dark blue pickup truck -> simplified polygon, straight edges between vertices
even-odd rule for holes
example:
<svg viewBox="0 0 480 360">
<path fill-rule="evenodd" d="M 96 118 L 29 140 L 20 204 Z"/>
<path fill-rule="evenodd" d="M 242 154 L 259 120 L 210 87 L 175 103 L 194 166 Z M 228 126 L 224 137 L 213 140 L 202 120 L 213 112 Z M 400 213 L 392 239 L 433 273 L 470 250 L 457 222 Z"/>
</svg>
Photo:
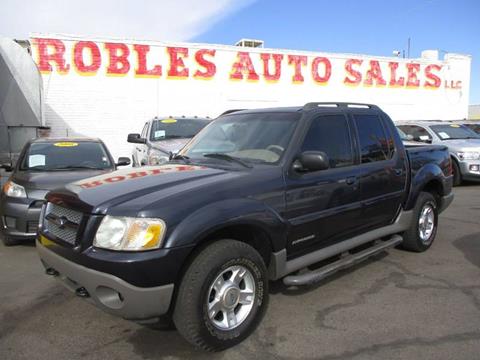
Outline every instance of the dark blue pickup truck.
<svg viewBox="0 0 480 360">
<path fill-rule="evenodd" d="M 365 104 L 327 103 L 309 103 L 299 107 L 234 111 L 214 120 L 165 165 L 122 170 L 72 183 L 47 195 L 48 203 L 43 207 L 37 246 L 39 254 L 48 274 L 55 276 L 67 287 L 107 312 L 142 323 L 153 323 L 163 318 L 171 318 L 178 331 L 195 346 L 212 351 L 224 349 L 239 343 L 256 328 L 267 308 L 269 280 L 282 279 L 287 286 L 299 286 L 314 283 L 335 272 L 393 246 L 416 252 L 426 251 L 433 243 L 438 225 L 438 214 L 452 202 L 452 165 L 446 146 L 413 146 L 405 148 L 390 118 L 377 106 Z"/>
</svg>

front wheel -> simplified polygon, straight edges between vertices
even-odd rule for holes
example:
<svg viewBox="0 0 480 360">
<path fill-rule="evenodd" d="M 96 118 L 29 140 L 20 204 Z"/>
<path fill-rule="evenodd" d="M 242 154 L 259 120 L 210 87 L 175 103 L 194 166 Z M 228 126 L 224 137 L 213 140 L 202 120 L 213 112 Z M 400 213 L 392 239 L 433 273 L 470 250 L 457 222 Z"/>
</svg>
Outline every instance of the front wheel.
<svg viewBox="0 0 480 360">
<path fill-rule="evenodd" d="M 452 164 L 453 182 L 453 186 L 457 186 L 461 185 L 462 181 L 462 177 L 458 163 L 457 164 L 456 160 L 452 159 Z"/>
<path fill-rule="evenodd" d="M 410 227 L 407 231 L 403 233 L 403 239 L 402 246 L 404 249 L 416 252 L 422 252 L 427 250 L 432 244 L 436 235 L 438 223 L 438 210 L 436 198 L 431 193 L 425 192 L 421 192 L 418 197 L 413 213 L 413 219 Z"/>
<path fill-rule="evenodd" d="M 173 315 L 173 319 L 177 329 L 184 338 L 194 345 L 208 351 L 219 351 L 238 344 L 253 332 L 265 313 L 268 301 L 268 283 L 266 269 L 263 259 L 256 250 L 249 245 L 235 240 L 220 240 L 205 248 L 193 261 L 187 270 L 180 285 Z"/>
<path fill-rule="evenodd" d="M 13 239 L 6 236 L 3 236 L 2 238 L 2 242 L 3 242 L 5 246 L 13 246 L 18 245 L 19 242 L 18 241 Z"/>
</svg>

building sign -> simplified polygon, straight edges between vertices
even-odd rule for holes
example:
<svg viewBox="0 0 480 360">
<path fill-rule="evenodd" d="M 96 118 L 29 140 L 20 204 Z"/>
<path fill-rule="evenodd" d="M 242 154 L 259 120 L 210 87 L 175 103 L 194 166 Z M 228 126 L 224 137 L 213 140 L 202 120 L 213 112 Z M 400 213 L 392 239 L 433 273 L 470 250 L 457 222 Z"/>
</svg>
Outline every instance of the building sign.
<svg viewBox="0 0 480 360">
<path fill-rule="evenodd" d="M 124 43 L 120 42 L 68 41 L 69 49 L 64 40 L 51 38 L 32 38 L 34 57 L 41 72 L 47 74 L 54 72 L 64 75 L 74 72 L 82 76 L 104 76 L 150 78 L 162 79 L 166 81 L 187 79 L 200 80 L 208 80 L 220 77 L 232 81 L 243 81 L 253 84 L 262 82 L 271 84 L 285 79 L 293 84 L 313 83 L 320 85 L 328 85 L 333 81 L 340 81 L 344 86 L 355 87 L 395 88 L 416 89 L 422 88 L 429 89 L 462 89 L 462 79 L 448 78 L 441 62 L 428 63 L 416 61 L 396 61 L 391 58 L 335 57 L 271 51 L 247 51 L 243 49 L 225 52 L 220 49 L 191 47 L 163 46 L 160 52 L 157 45 L 154 50 L 149 44 Z M 219 61 L 227 66 L 219 67 Z"/>
<path fill-rule="evenodd" d="M 449 54 L 439 60 L 436 52 L 428 51 L 422 53 L 422 57 L 414 59 L 276 49 L 250 48 L 222 45 L 166 42 L 84 37 L 52 34 L 31 34 L 32 56 L 42 74 L 44 91 L 44 117 L 53 137 L 78 136 L 101 137 L 115 156 L 131 156 L 133 145 L 126 141 L 128 133 L 140 133 L 146 122 L 156 116 L 161 119 L 182 115 L 214 118 L 229 109 L 244 109 L 302 105 L 309 102 L 352 102 L 377 104 L 395 120 L 422 119 L 460 119 L 467 116 L 471 58 L 465 55 Z"/>
</svg>

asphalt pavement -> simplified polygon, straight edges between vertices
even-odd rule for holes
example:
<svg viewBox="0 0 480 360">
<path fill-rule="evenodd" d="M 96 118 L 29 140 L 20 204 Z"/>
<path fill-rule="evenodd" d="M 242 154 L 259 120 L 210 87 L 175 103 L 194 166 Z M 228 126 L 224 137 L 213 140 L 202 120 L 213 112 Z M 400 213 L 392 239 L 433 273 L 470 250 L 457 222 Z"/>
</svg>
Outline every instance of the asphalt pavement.
<svg viewBox="0 0 480 360">
<path fill-rule="evenodd" d="M 317 285 L 298 289 L 284 287 L 279 281 L 271 284 L 269 309 L 262 323 L 254 334 L 241 344 L 222 353 L 212 354 L 196 351 L 173 330 L 154 330 L 109 315 L 76 297 L 44 273 L 32 243 L 8 248 L 0 244 L 0 359 L 100 359 L 175 359 L 179 358 L 230 359 L 372 359 L 473 360 L 480 359 L 480 185 L 466 185 L 455 189 L 455 201 L 442 215 L 436 241 L 427 253 L 418 254 L 392 249 L 350 269 L 341 272 Z"/>
</svg>

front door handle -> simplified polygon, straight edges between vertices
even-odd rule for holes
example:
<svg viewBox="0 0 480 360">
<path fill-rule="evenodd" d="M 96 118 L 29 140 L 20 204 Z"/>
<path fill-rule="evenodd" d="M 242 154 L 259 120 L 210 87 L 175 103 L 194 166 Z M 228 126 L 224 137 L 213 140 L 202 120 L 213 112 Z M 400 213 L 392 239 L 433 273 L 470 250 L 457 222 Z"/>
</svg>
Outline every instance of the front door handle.
<svg viewBox="0 0 480 360">
<path fill-rule="evenodd" d="M 403 170 L 401 169 L 394 169 L 394 171 L 395 175 L 400 176 L 403 174 Z"/>
<path fill-rule="evenodd" d="M 355 176 L 350 176 L 352 177 L 347 177 L 345 181 L 347 185 L 352 185 L 356 183 L 357 179 Z"/>
</svg>

